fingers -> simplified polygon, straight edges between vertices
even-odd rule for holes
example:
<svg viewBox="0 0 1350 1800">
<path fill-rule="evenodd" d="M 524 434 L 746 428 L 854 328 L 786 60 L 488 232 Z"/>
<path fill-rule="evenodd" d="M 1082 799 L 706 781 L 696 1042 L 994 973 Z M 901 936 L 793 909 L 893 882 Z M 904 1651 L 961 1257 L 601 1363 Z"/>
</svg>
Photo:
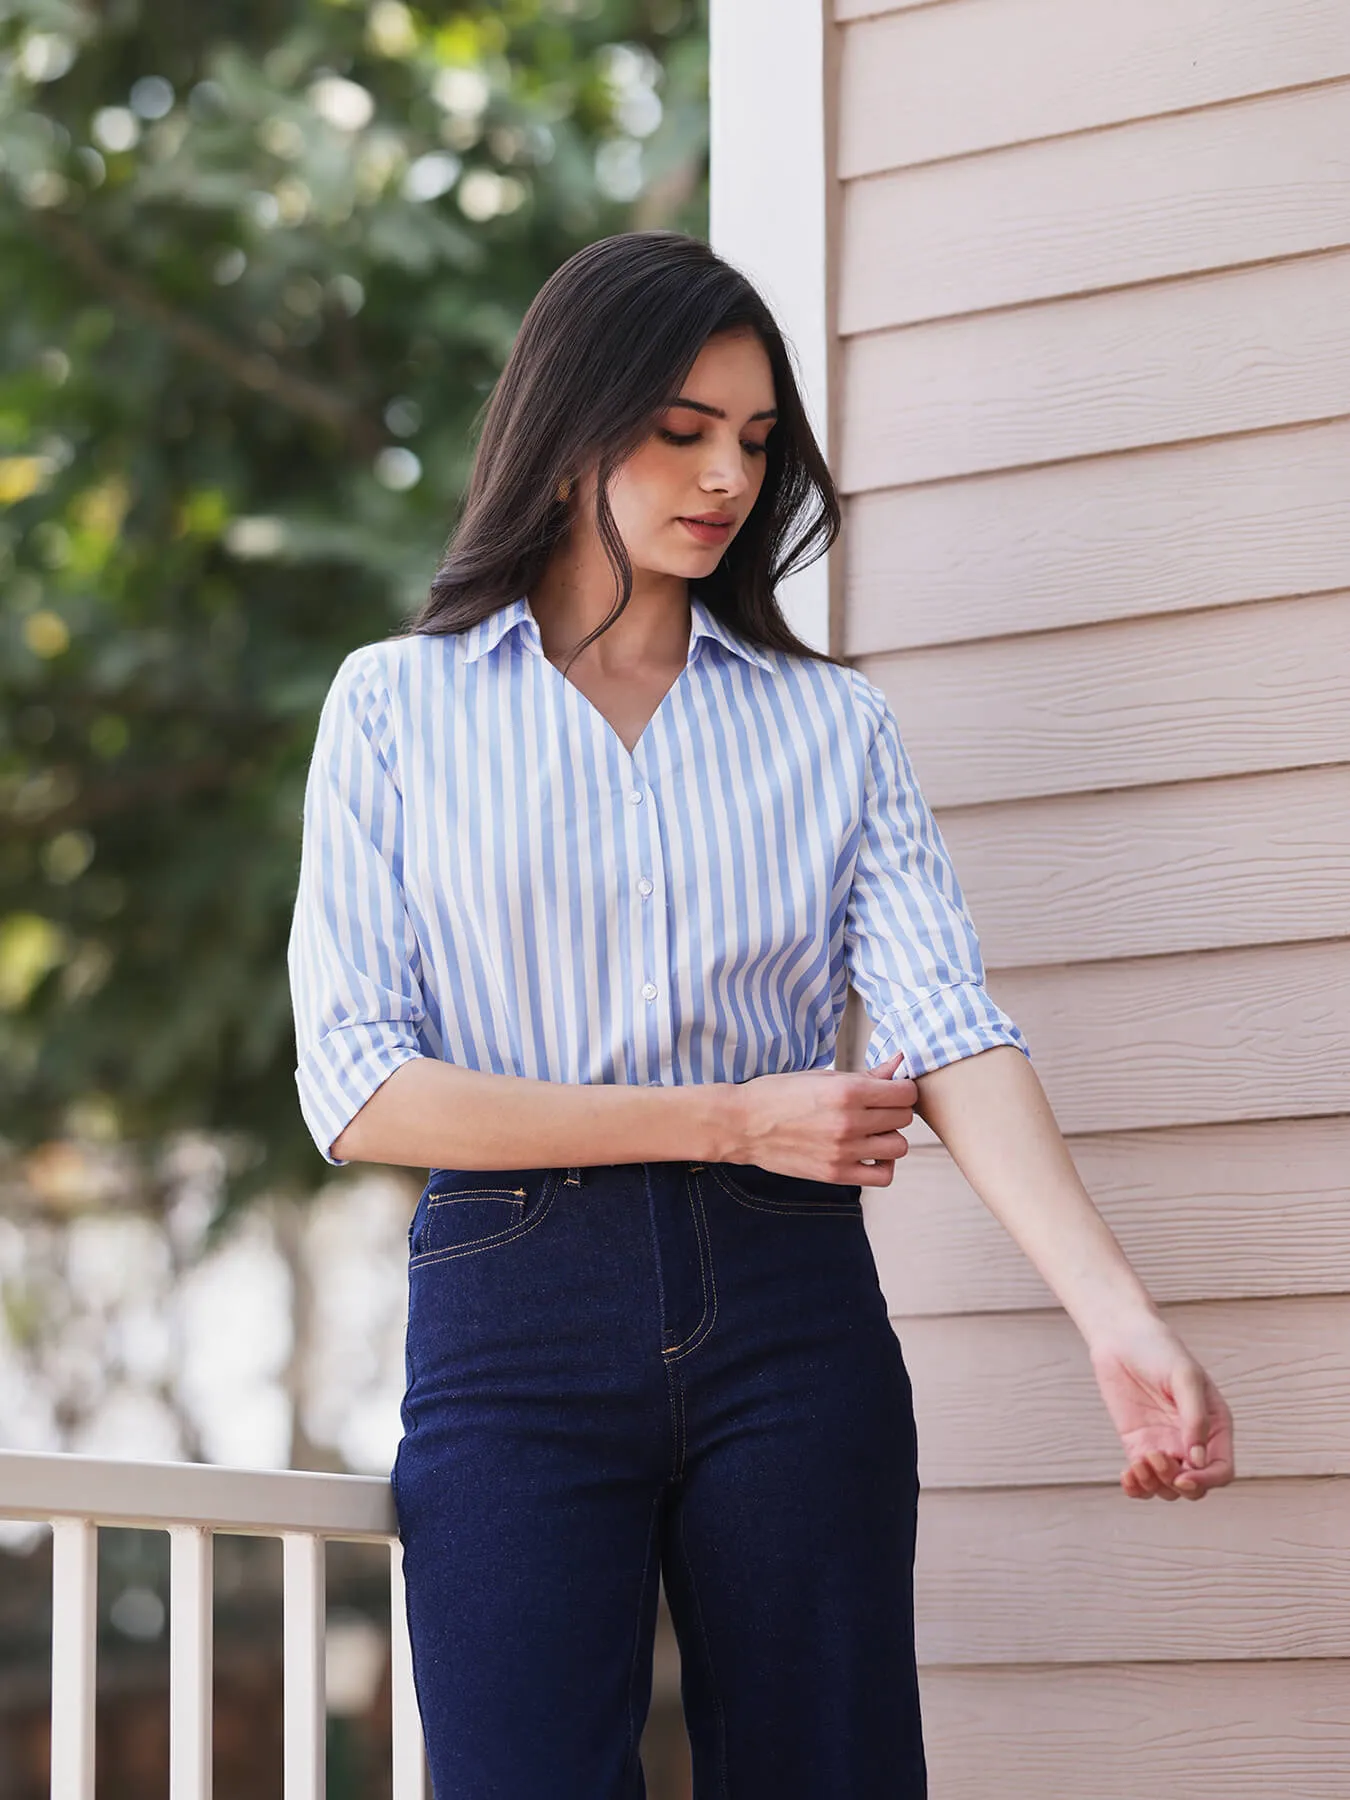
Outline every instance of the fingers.
<svg viewBox="0 0 1350 1800">
<path fill-rule="evenodd" d="M 1121 1487 L 1128 1497 L 1144 1499 L 1156 1497 L 1170 1501 L 1180 1498 L 1199 1501 L 1212 1488 L 1225 1485 L 1234 1478 L 1231 1467 L 1217 1460 L 1200 1469 L 1184 1466 L 1180 1458 L 1163 1451 L 1154 1451 L 1134 1459 L 1121 1476 Z"/>
<path fill-rule="evenodd" d="M 1175 1501 L 1180 1496 L 1171 1479 L 1176 1467 L 1175 1460 L 1163 1452 L 1152 1452 L 1138 1465 L 1142 1484 L 1148 1497 L 1158 1497 L 1168 1501 Z"/>
<path fill-rule="evenodd" d="M 1177 1486 L 1185 1498 L 1200 1499 L 1212 1489 L 1226 1485 L 1234 1479 L 1234 1471 L 1230 1464 L 1214 1461 L 1201 1470 L 1192 1469 L 1183 1471 L 1177 1478 Z"/>
<path fill-rule="evenodd" d="M 850 1178 L 852 1185 L 882 1187 L 891 1185 L 894 1173 L 894 1151 L 890 1151 L 886 1157 L 860 1158 L 859 1164 Z"/>
<path fill-rule="evenodd" d="M 1210 1434 L 1209 1397 L 1205 1372 L 1198 1364 L 1186 1363 L 1175 1378 L 1175 1393 L 1183 1446 L 1193 1467 L 1203 1467 Z"/>
<path fill-rule="evenodd" d="M 1122 1486 L 1130 1497 L 1143 1498 L 1157 1497 L 1173 1502 L 1184 1493 L 1175 1484 L 1174 1479 L 1180 1466 L 1179 1459 L 1163 1451 L 1153 1451 L 1135 1459 L 1122 1477 Z"/>
<path fill-rule="evenodd" d="M 889 1186 L 893 1177 L 895 1163 L 909 1153 L 909 1143 L 898 1131 L 870 1136 L 859 1141 L 852 1152 L 855 1158 L 855 1169 L 849 1179 L 868 1185 Z"/>
<path fill-rule="evenodd" d="M 852 1129 L 864 1134 L 875 1134 L 880 1135 L 905 1129 L 914 1123 L 914 1109 L 901 1101 L 878 1108 L 869 1108 L 864 1114 L 852 1114 L 846 1122 Z"/>
<path fill-rule="evenodd" d="M 889 1160 L 897 1159 L 905 1155 L 909 1149 L 908 1141 L 899 1130 L 885 1132 L 876 1132 L 862 1139 L 858 1151 L 859 1159 L 867 1157 Z"/>
<path fill-rule="evenodd" d="M 917 1085 L 913 1079 L 893 1072 L 897 1064 L 893 1063 L 880 1065 L 866 1072 L 864 1077 L 868 1084 L 861 1092 L 860 1097 L 863 1103 L 869 1107 L 880 1106 L 884 1107 L 895 1106 L 912 1107 L 918 1096 Z"/>
<path fill-rule="evenodd" d="M 1183 1445 L 1188 1446 L 1174 1484 L 1185 1498 L 1199 1499 L 1212 1488 L 1226 1485 L 1234 1479 L 1231 1413 L 1226 1402 L 1204 1370 L 1197 1365 L 1183 1374 L 1176 1388 Z"/>
</svg>

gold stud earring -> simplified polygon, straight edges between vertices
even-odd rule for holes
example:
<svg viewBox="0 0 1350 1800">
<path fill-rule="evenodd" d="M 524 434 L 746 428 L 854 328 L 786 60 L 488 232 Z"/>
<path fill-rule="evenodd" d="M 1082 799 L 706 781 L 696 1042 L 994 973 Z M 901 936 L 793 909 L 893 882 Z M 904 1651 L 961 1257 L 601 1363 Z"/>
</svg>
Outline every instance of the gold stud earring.
<svg viewBox="0 0 1350 1800">
<path fill-rule="evenodd" d="M 571 488 L 571 477 L 564 477 L 556 491 L 556 496 L 559 502 L 565 503 L 570 496 Z"/>
</svg>

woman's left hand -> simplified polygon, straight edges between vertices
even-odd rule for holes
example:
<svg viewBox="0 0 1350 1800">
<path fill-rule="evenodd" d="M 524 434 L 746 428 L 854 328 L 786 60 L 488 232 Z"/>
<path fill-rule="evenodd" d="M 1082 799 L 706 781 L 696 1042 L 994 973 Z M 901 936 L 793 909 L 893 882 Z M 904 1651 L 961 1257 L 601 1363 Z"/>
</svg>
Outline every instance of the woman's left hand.
<svg viewBox="0 0 1350 1800">
<path fill-rule="evenodd" d="M 1161 1320 L 1148 1318 L 1135 1327 L 1115 1331 L 1088 1343 L 1094 1375 L 1130 1462 L 1120 1477 L 1122 1490 L 1131 1498 L 1200 1499 L 1210 1490 L 1234 1480 L 1232 1415 L 1220 1392 L 1174 1332 Z"/>
</svg>

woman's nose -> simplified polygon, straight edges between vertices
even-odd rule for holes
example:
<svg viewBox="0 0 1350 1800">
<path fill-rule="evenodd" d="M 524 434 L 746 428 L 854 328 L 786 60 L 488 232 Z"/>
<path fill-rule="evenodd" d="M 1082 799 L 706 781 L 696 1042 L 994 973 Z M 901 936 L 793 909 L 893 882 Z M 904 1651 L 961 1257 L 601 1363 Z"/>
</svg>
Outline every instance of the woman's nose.
<svg viewBox="0 0 1350 1800">
<path fill-rule="evenodd" d="M 702 485 L 707 490 L 735 496 L 745 491 L 749 478 L 738 451 L 734 456 L 723 452 L 711 457 L 703 470 Z"/>
</svg>

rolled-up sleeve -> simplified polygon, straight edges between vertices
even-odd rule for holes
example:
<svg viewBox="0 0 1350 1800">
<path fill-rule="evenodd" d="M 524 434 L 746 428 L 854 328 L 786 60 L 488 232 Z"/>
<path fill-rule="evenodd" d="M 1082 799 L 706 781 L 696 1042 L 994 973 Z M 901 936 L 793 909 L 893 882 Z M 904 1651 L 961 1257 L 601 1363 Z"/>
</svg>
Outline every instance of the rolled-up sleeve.
<svg viewBox="0 0 1350 1800">
<path fill-rule="evenodd" d="M 406 908 L 403 884 L 403 815 L 388 689 L 380 673 L 378 646 L 366 646 L 344 659 L 324 700 L 306 782 L 298 888 L 287 950 L 297 1049 L 296 1079 L 302 1116 L 325 1162 L 339 1167 L 348 1160 L 332 1155 L 332 1142 L 382 1083 L 403 1063 L 424 1053 L 418 1034 L 423 1015 L 419 949 Z"/>
<path fill-rule="evenodd" d="M 846 914 L 845 954 L 848 976 L 874 1025 L 863 1060 L 869 1070 L 903 1050 L 905 1063 L 902 1073 L 913 1077 L 1002 1044 L 1031 1055 L 1022 1031 L 988 994 L 979 942 L 946 845 L 919 788 L 892 709 L 881 690 L 858 675 L 864 705 L 874 721 L 866 759 L 860 837 Z"/>
</svg>

